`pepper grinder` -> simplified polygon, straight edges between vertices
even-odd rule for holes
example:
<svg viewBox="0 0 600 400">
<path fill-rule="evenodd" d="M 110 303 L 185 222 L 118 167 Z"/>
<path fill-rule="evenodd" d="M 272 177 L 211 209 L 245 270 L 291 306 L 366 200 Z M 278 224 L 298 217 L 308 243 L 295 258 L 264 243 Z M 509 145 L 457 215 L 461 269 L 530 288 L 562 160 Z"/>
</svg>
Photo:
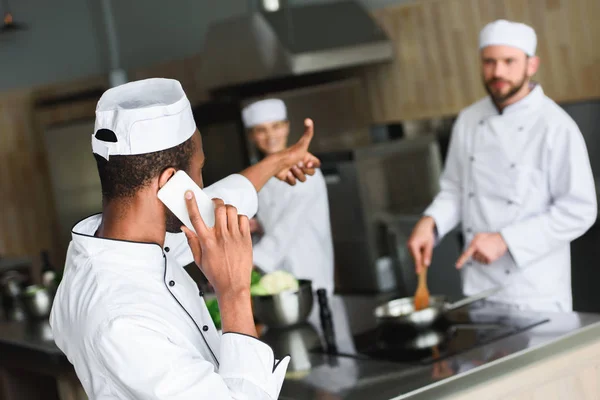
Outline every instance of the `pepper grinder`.
<svg viewBox="0 0 600 400">
<path fill-rule="evenodd" d="M 320 308 L 320 319 L 326 346 L 325 351 L 328 354 L 337 354 L 337 346 L 335 340 L 335 335 L 331 311 L 328 304 L 327 293 L 326 289 L 318 289 L 317 292 L 318 300 Z"/>
</svg>

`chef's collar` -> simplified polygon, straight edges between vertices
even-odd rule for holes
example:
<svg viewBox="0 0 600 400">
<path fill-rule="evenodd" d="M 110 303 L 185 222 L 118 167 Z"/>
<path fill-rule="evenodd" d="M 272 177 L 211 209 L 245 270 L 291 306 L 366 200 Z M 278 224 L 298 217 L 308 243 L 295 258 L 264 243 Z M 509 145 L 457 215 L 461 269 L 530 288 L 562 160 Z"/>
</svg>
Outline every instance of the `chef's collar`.
<svg viewBox="0 0 600 400">
<path fill-rule="evenodd" d="M 544 93 L 542 87 L 538 84 L 534 84 L 535 86 L 526 97 L 513 104 L 509 105 L 503 109 L 502 114 L 505 115 L 510 113 L 528 111 L 532 111 L 536 109 L 540 106 L 542 101 L 544 97 Z"/>
<path fill-rule="evenodd" d="M 98 229 L 102 221 L 102 214 L 96 214 L 85 219 L 77 223 L 72 230 L 72 236 L 73 244 L 89 256 L 91 256 L 108 253 L 117 257 L 127 257 L 137 261 L 154 261 L 158 260 L 162 262 L 163 256 L 163 251 L 160 245 L 156 243 L 147 243 L 95 237 L 94 234 Z"/>
<path fill-rule="evenodd" d="M 517 102 L 506 107 L 500 113 L 490 95 L 487 96 L 487 110 L 482 117 L 489 117 L 501 115 L 509 115 L 518 112 L 524 112 L 533 111 L 540 106 L 545 95 L 541 85 L 537 84 L 533 84 L 534 86 L 528 95 Z"/>
</svg>

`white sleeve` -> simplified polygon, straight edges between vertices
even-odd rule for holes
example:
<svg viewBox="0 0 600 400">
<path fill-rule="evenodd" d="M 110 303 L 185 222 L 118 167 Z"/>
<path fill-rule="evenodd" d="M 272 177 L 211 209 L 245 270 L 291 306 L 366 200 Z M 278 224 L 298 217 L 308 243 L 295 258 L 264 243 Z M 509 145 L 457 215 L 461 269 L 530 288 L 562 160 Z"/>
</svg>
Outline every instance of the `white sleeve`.
<svg viewBox="0 0 600 400">
<path fill-rule="evenodd" d="M 103 326 L 95 335 L 94 350 L 103 366 L 109 381 L 114 383 L 132 399 L 173 400 L 206 399 L 244 399 L 273 400 L 278 398 L 289 362 L 289 356 L 276 363 L 271 348 L 255 338 L 235 333 L 227 333 L 222 336 L 218 370 L 199 353 L 177 344 L 164 334 L 158 322 L 145 317 L 118 317 Z"/>
<path fill-rule="evenodd" d="M 218 198 L 223 200 L 225 204 L 236 206 L 239 215 L 245 215 L 249 218 L 255 217 L 258 207 L 258 199 L 256 190 L 251 182 L 247 178 L 240 174 L 233 174 L 203 189 L 204 192 L 211 198 Z"/>
<path fill-rule="evenodd" d="M 437 234 L 439 239 L 443 238 L 448 232 L 455 228 L 461 219 L 462 174 L 462 165 L 465 156 L 463 146 L 461 146 L 461 137 L 460 132 L 462 128 L 461 117 L 460 114 L 454 125 L 451 136 L 443 172 L 440 181 L 440 191 L 430 206 L 425 210 L 424 215 L 432 217 L 435 221 Z"/>
<path fill-rule="evenodd" d="M 293 240 L 303 240 L 298 236 L 296 228 L 307 213 L 309 213 L 314 206 L 314 200 L 319 194 L 318 176 L 313 177 L 308 177 L 306 182 L 293 186 L 288 187 L 286 191 L 277 197 L 277 206 L 265 211 L 271 213 L 275 212 L 278 214 L 272 219 L 278 221 L 267 231 L 265 231 L 259 242 L 253 246 L 253 264 L 268 273 L 272 272 L 280 265 L 290 246 Z"/>
<path fill-rule="evenodd" d="M 562 128 L 551 147 L 550 152 L 549 188 L 553 201 L 545 212 L 524 220 L 519 221 L 503 229 L 501 233 L 517 266 L 522 267 L 527 265 L 552 251 L 558 246 L 566 244 L 585 233 L 595 221 L 597 216 L 597 200 L 594 180 L 585 143 L 582 135 L 575 125 L 568 129 Z"/>
<path fill-rule="evenodd" d="M 258 207 L 258 202 L 257 193 L 252 183 L 245 177 L 239 174 L 233 174 L 203 189 L 204 192 L 211 198 L 217 198 L 222 199 L 225 203 L 236 207 L 239 215 L 245 215 L 249 218 L 255 217 Z M 169 247 L 169 257 L 175 259 L 178 264 L 185 266 L 194 262 L 193 256 L 184 233 L 167 233 L 165 240 L 165 248 Z"/>
</svg>

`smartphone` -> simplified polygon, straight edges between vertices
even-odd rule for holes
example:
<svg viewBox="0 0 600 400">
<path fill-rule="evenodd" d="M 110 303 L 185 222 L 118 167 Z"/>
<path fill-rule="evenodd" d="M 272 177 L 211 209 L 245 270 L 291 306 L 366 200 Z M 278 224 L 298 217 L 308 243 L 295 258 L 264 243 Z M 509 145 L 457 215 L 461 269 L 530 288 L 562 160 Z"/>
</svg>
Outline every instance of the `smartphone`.
<svg viewBox="0 0 600 400">
<path fill-rule="evenodd" d="M 182 170 L 178 170 L 158 192 L 158 197 L 165 205 L 187 228 L 196 233 L 195 229 L 192 225 L 186 205 L 185 196 L 185 192 L 189 190 L 193 191 L 202 218 L 207 227 L 212 228 L 215 223 L 214 203 L 190 177 Z"/>
</svg>

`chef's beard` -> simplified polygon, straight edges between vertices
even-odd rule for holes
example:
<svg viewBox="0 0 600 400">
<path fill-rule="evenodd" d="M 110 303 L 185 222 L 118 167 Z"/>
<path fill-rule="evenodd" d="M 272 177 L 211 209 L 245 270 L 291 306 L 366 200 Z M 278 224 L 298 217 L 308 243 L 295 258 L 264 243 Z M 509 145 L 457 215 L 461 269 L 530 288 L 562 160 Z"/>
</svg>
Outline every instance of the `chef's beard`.
<svg viewBox="0 0 600 400">
<path fill-rule="evenodd" d="M 502 79 L 497 78 L 493 78 L 489 80 L 484 83 L 486 90 L 496 104 L 503 104 L 511 98 L 521 90 L 523 86 L 527 83 L 528 77 L 526 71 L 521 80 L 516 84 L 510 81 Z M 507 82 L 510 86 L 510 90 L 504 94 L 497 94 L 493 92 L 492 85 L 497 82 Z"/>
<path fill-rule="evenodd" d="M 166 231 L 169 233 L 182 233 L 181 226 L 183 226 L 183 224 L 170 210 L 166 209 L 165 214 L 166 212 Z"/>
</svg>

